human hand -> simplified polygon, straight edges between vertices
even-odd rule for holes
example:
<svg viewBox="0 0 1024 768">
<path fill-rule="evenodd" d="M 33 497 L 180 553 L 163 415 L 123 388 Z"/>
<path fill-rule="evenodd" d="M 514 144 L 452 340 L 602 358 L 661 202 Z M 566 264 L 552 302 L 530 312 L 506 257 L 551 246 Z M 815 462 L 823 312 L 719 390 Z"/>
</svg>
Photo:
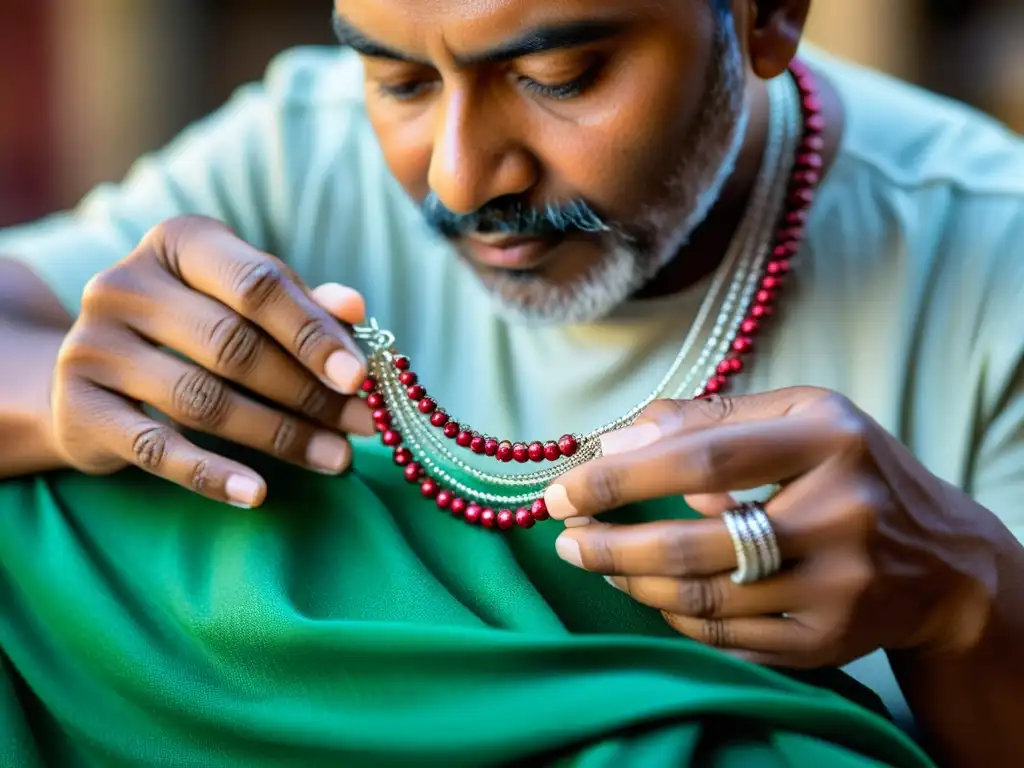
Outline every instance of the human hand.
<svg viewBox="0 0 1024 768">
<path fill-rule="evenodd" d="M 362 298 L 353 290 L 330 284 L 311 292 L 283 262 L 244 243 L 219 222 L 197 217 L 182 217 L 155 227 L 129 257 L 94 277 L 84 289 L 82 310 L 60 349 L 52 383 L 52 432 L 55 446 L 72 466 L 87 473 L 104 474 L 133 465 L 211 498 L 244 507 L 258 506 L 266 495 L 265 481 L 251 468 L 196 446 L 173 428 L 148 416 L 142 406 L 152 406 L 174 422 L 327 474 L 341 473 L 350 462 L 351 450 L 342 433 L 374 434 L 368 406 L 354 394 L 365 376 L 365 360 L 343 324 L 361 322 L 365 310 Z"/>
<path fill-rule="evenodd" d="M 761 664 L 797 668 L 840 666 L 879 648 L 894 650 L 946 649 L 968 645 L 982 630 L 997 589 L 993 551 L 1006 532 L 995 517 L 956 488 L 930 474 L 891 436 L 842 396 L 815 388 L 791 388 L 753 396 L 654 403 L 633 426 L 603 436 L 603 456 L 569 471 L 546 491 L 545 499 L 552 518 L 568 521 L 556 544 L 559 555 L 571 564 L 600 574 L 641 603 L 661 610 L 669 624 L 682 634 Z M 730 493 L 779 483 L 781 490 L 764 505 L 783 558 L 780 571 L 754 583 L 736 584 L 730 576 L 738 567 L 738 555 L 721 513 L 737 506 Z M 624 526 L 597 522 L 596 515 L 627 504 L 680 494 L 704 518 Z"/>
</svg>

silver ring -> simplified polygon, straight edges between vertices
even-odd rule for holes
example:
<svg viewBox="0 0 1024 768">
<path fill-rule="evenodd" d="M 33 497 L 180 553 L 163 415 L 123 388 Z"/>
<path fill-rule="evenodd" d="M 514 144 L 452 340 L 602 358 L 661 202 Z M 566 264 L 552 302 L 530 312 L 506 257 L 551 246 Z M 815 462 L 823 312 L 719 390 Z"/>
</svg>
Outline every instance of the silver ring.
<svg viewBox="0 0 1024 768">
<path fill-rule="evenodd" d="M 754 503 L 749 503 L 723 513 L 723 519 L 732 540 L 736 554 L 738 567 L 731 575 L 732 581 L 737 584 L 750 584 L 772 576 L 781 571 L 782 561 L 781 554 L 772 524 L 762 505 Z"/>
</svg>

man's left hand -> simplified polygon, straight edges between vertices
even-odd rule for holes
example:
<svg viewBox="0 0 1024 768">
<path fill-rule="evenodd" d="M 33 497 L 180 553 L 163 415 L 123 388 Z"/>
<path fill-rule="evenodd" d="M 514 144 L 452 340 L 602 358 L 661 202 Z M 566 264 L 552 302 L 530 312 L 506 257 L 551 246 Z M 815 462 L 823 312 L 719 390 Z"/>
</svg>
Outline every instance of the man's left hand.
<svg viewBox="0 0 1024 768">
<path fill-rule="evenodd" d="M 758 395 L 653 403 L 634 425 L 602 437 L 603 456 L 567 472 L 544 495 L 552 518 L 569 521 L 557 543 L 558 555 L 575 566 L 600 574 L 638 601 L 659 610 L 678 632 L 755 662 L 780 667 L 808 668 L 843 665 L 874 650 L 946 649 L 968 645 L 982 632 L 998 586 L 992 546 L 1001 527 L 993 514 L 923 468 L 903 446 L 845 398 L 818 388 L 791 388 Z M 755 583 L 738 585 L 729 576 L 737 567 L 737 554 L 721 513 L 737 505 L 730 493 L 776 484 L 781 490 L 764 504 L 784 560 L 781 571 Z M 596 516 L 627 504 L 681 494 L 703 518 L 618 526 L 597 521 Z"/>
</svg>

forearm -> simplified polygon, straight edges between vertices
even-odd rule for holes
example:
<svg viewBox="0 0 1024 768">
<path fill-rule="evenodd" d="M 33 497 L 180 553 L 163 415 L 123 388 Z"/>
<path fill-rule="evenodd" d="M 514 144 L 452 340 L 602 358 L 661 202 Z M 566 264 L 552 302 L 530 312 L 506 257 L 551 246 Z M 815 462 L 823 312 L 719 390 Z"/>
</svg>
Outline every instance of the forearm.
<svg viewBox="0 0 1024 768">
<path fill-rule="evenodd" d="M 995 555 L 998 569 L 998 591 L 989 611 L 984 630 L 966 650 L 931 654 L 906 652 L 889 653 L 894 672 L 935 757 L 943 766 L 1018 766 L 1024 751 L 1024 549 L 1007 532 L 1006 539 Z"/>
<path fill-rule="evenodd" d="M 48 289 L 24 267 L 0 258 L 0 364 L 4 373 L 0 377 L 0 479 L 62 467 L 64 463 L 51 445 L 49 424 L 49 401 L 50 383 L 58 351 L 71 320 Z"/>
</svg>

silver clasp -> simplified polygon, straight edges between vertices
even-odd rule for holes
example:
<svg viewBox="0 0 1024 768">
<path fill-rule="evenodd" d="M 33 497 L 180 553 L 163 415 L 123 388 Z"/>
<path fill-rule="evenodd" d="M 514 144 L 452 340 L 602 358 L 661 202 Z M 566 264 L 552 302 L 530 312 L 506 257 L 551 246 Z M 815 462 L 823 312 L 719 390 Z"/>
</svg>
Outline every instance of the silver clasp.
<svg viewBox="0 0 1024 768">
<path fill-rule="evenodd" d="M 370 317 L 367 321 L 366 325 L 353 327 L 353 331 L 356 339 L 363 341 L 375 352 L 380 352 L 390 349 L 394 344 L 396 339 L 393 333 L 388 330 L 381 328 L 375 318 Z"/>
</svg>

